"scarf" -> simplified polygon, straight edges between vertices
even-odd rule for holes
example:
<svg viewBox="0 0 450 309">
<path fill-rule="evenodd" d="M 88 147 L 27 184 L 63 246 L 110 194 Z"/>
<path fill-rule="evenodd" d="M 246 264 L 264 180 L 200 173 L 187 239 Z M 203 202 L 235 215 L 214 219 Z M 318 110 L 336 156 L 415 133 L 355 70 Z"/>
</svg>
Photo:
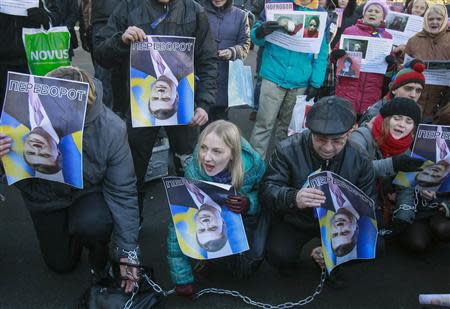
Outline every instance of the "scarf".
<svg viewBox="0 0 450 309">
<path fill-rule="evenodd" d="M 214 182 L 224 184 L 231 184 L 232 182 L 232 178 L 228 168 L 211 177 L 213 181 Z"/>
<path fill-rule="evenodd" d="M 412 135 L 410 134 L 398 140 L 394 139 L 394 138 L 389 131 L 383 140 L 382 138 L 384 131 L 383 121 L 384 119 L 379 113 L 375 118 L 373 122 L 372 130 L 372 134 L 384 158 L 390 157 L 404 153 L 410 146 L 413 141 Z"/>
</svg>

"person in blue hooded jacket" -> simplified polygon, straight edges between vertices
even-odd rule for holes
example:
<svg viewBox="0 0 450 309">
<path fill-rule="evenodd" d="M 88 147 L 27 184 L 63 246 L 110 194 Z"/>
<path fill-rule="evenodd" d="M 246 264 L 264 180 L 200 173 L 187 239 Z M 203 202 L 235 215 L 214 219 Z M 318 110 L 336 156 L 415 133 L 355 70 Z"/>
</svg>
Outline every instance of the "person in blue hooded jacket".
<svg viewBox="0 0 450 309">
<path fill-rule="evenodd" d="M 256 45 L 264 47 L 261 66 L 259 74 L 262 79 L 259 107 L 255 125 L 250 140 L 251 145 L 265 158 L 274 126 L 277 125 L 276 136 L 277 140 L 284 140 L 287 136 L 287 129 L 290 122 L 297 96 L 307 94 L 307 100 L 317 97 L 319 89 L 324 81 L 327 66 L 328 46 L 325 36 L 323 37 L 319 53 L 315 54 L 292 51 L 267 41 L 265 36 L 283 28 L 277 21 L 265 21 L 264 12 L 251 31 L 252 42 Z M 325 11 L 318 7 L 317 2 L 310 0 L 295 0 L 293 4 L 295 11 Z"/>
<path fill-rule="evenodd" d="M 207 181 L 231 185 L 235 187 L 237 195 L 229 195 L 225 202 L 225 206 L 231 211 L 242 215 L 244 226 L 250 246 L 250 250 L 242 254 L 227 257 L 216 260 L 238 277 L 247 277 L 257 269 L 262 259 L 256 259 L 253 245 L 257 237 L 263 237 L 263 235 L 256 235 L 255 231 L 260 219 L 260 207 L 257 196 L 259 184 L 265 172 L 265 163 L 261 157 L 241 135 L 238 128 L 233 123 L 222 120 L 218 120 L 208 125 L 202 132 L 199 138 L 198 143 L 193 153 L 193 159 L 187 166 L 185 174 L 188 179 Z M 171 277 L 176 286 L 175 290 L 177 295 L 191 297 L 194 292 L 194 277 L 189 258 L 183 254 L 177 240 L 174 225 L 170 222 L 167 241 L 168 249 L 168 260 Z"/>
</svg>

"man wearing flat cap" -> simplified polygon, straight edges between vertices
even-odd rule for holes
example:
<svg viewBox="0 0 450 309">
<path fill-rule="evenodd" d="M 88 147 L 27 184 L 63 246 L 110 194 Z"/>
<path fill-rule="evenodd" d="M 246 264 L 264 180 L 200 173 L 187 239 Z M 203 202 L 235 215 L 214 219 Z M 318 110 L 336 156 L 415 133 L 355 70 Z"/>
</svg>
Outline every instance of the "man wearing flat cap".
<svg viewBox="0 0 450 309">
<path fill-rule="evenodd" d="M 267 261 L 284 273 L 290 273 L 299 261 L 300 254 L 303 246 L 313 238 L 320 237 L 319 223 L 314 214 L 314 208 L 320 207 L 325 201 L 325 195 L 322 191 L 308 187 L 306 183 L 309 175 L 318 170 L 328 170 L 341 176 L 358 187 L 371 198 L 376 200 L 375 187 L 375 176 L 371 161 L 358 148 L 347 141 L 356 121 L 356 114 L 350 102 L 340 97 L 330 96 L 321 99 L 311 107 L 306 119 L 307 130 L 286 139 L 279 143 L 270 159 L 266 173 L 260 189 L 260 200 L 263 204 L 263 208 L 272 212 L 273 218 L 267 242 Z M 311 256 L 320 266 L 324 266 L 322 253 L 319 246 L 311 251 Z"/>
</svg>

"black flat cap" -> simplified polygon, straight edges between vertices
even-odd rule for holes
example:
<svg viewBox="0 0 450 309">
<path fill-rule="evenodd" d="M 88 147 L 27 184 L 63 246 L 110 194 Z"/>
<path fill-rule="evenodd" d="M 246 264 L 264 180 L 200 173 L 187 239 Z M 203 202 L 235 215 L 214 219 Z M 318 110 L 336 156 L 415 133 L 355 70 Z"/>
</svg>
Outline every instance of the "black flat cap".
<svg viewBox="0 0 450 309">
<path fill-rule="evenodd" d="M 310 129 L 314 133 L 322 135 L 340 135 L 345 133 L 352 128 L 356 121 L 356 114 L 352 105 L 349 101 L 343 98 L 335 96 L 322 97 L 321 99 L 311 107 L 306 119 L 306 127 Z"/>
</svg>

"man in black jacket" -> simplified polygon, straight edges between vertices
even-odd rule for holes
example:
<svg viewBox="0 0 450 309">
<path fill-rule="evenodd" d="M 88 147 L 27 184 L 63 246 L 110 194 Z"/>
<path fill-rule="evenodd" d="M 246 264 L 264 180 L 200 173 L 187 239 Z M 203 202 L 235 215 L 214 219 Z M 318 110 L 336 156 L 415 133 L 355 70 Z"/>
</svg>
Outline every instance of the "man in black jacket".
<svg viewBox="0 0 450 309">
<path fill-rule="evenodd" d="M 323 98 L 313 106 L 308 114 L 306 121 L 307 130 L 301 133 L 290 137 L 280 143 L 271 157 L 266 174 L 260 189 L 260 200 L 265 208 L 271 211 L 274 215 L 267 245 L 267 261 L 282 271 L 289 271 L 298 261 L 301 250 L 305 244 L 315 237 L 320 237 L 319 225 L 318 220 L 314 216 L 314 208 L 320 207 L 326 198 L 324 192 L 308 187 L 306 183 L 308 175 L 320 169 L 332 171 L 346 179 L 358 187 L 371 198 L 375 200 L 375 176 L 371 161 L 347 141 L 356 121 L 356 115 L 349 101 L 333 96 Z M 324 266 L 323 256 L 319 247 L 314 249 L 311 255 L 319 265 Z"/>
<path fill-rule="evenodd" d="M 145 41 L 147 35 L 167 35 L 191 37 L 195 37 L 194 70 L 196 77 L 195 101 L 197 106 L 190 126 L 171 126 L 165 127 L 174 156 L 177 174 L 182 175 L 182 162 L 192 153 L 197 137 L 197 126 L 205 124 L 208 119 L 207 113 L 209 105 L 215 103 L 217 67 L 215 56 L 217 51 L 216 44 L 211 34 L 206 12 L 198 3 L 192 0 L 130 0 L 121 2 L 109 19 L 107 24 L 94 39 L 94 58 L 104 67 L 116 67 L 124 63 L 129 63 L 131 42 Z M 142 208 L 144 192 L 143 190 L 144 178 L 155 141 L 161 127 L 133 128 L 129 124 L 129 142 L 131 146 L 138 186 L 140 207 Z M 124 87 L 120 92 L 129 93 L 129 76 L 128 71 L 123 74 Z"/>
</svg>

